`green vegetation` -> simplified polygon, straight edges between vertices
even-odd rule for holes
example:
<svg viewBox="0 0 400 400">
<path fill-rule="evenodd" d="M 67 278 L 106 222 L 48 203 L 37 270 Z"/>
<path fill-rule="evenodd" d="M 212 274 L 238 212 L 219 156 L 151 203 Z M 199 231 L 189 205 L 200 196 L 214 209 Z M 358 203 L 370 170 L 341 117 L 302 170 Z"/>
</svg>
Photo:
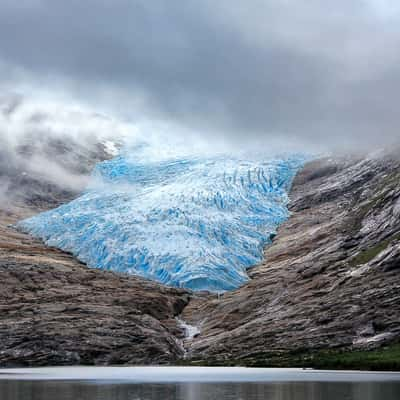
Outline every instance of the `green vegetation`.
<svg viewBox="0 0 400 400">
<path fill-rule="evenodd" d="M 337 352 L 330 352 L 320 353 L 313 357 L 311 364 L 314 368 L 323 369 L 349 369 L 372 370 L 400 371 L 400 344 L 390 346 L 370 351 Z"/>
<path fill-rule="evenodd" d="M 355 266 L 365 264 L 372 260 L 374 258 L 380 253 L 387 248 L 390 243 L 395 240 L 400 239 L 400 234 L 398 234 L 390 237 L 378 243 L 374 246 L 367 249 L 361 252 L 350 261 L 350 266 Z"/>
<path fill-rule="evenodd" d="M 350 265 L 353 267 L 367 263 L 373 259 L 380 253 L 387 248 L 392 241 L 400 239 L 400 234 L 396 234 L 378 243 L 374 246 L 367 249 L 361 252 L 350 261 Z"/>
<path fill-rule="evenodd" d="M 365 370 L 388 371 L 400 371 L 400 344 L 393 344 L 378 349 L 367 351 L 326 350 L 315 352 L 300 351 L 296 352 L 279 354 L 275 353 L 260 353 L 247 358 L 234 360 L 189 360 L 180 363 L 186 365 L 209 366 L 238 366 L 274 368 L 286 367 L 307 368 L 341 370 Z"/>
</svg>

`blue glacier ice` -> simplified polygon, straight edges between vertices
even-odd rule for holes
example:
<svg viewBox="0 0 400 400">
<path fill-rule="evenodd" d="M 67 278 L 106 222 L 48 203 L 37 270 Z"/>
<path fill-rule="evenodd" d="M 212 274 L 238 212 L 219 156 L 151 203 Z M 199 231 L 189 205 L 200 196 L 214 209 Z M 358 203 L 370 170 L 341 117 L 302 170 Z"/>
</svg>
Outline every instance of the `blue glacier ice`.
<svg viewBox="0 0 400 400">
<path fill-rule="evenodd" d="M 186 156 L 168 155 L 164 157 L 154 157 L 146 151 L 146 145 L 129 146 L 115 159 L 98 164 L 94 170 L 91 184 L 79 198 L 54 210 L 42 213 L 19 223 L 20 228 L 43 240 L 46 244 L 72 253 L 80 260 L 92 267 L 138 275 L 170 285 L 195 290 L 224 291 L 237 288 L 248 280 L 246 269 L 262 261 L 264 246 L 269 243 L 278 226 L 288 218 L 288 193 L 293 177 L 306 159 L 300 155 L 268 157 L 257 154 L 235 155 L 217 154 L 213 156 L 190 154 Z"/>
</svg>

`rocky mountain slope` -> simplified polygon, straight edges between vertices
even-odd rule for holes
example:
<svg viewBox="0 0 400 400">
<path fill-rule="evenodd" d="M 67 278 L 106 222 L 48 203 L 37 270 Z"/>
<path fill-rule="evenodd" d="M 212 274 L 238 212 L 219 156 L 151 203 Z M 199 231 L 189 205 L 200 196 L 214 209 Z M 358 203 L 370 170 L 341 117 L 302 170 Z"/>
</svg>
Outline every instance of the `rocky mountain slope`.
<svg viewBox="0 0 400 400">
<path fill-rule="evenodd" d="M 191 358 L 218 363 L 231 360 L 250 365 L 274 365 L 287 358 L 290 366 L 291 355 L 303 353 L 307 357 L 318 351 L 331 349 L 354 350 L 374 348 L 399 341 L 400 337 L 400 159 L 396 154 L 388 155 L 381 154 L 366 158 L 323 159 L 309 163 L 297 176 L 291 192 L 291 218 L 281 226 L 273 244 L 265 250 L 265 262 L 250 271 L 251 281 L 237 290 L 225 294 L 219 299 L 193 299 L 184 312 L 184 318 L 200 328 L 201 334 L 187 344 Z"/>
<path fill-rule="evenodd" d="M 89 269 L 69 255 L 43 245 L 9 226 L 19 219 L 73 198 L 77 192 L 65 190 L 36 176 L 28 177 L 16 168 L 7 173 L 18 189 L 18 196 L 3 206 L 0 215 L 0 274 L 2 281 L 0 295 L 0 365 L 167 363 L 185 362 L 190 363 L 268 365 L 309 365 L 308 360 L 322 351 L 341 351 L 370 350 L 397 343 L 400 337 L 400 160 L 396 155 L 380 154 L 373 157 L 354 157 L 316 160 L 310 163 L 297 175 L 291 193 L 291 218 L 281 226 L 272 244 L 265 251 L 265 262 L 250 269 L 251 280 L 240 288 L 220 296 L 187 292 L 162 286 L 139 278 Z M 183 341 L 183 330 L 177 317 L 199 328 L 200 333 Z M 95 156 L 86 156 L 84 177 L 96 161 L 108 156 L 102 151 L 94 151 Z M 60 156 L 72 152 L 63 145 Z"/>
<path fill-rule="evenodd" d="M 108 272 L 88 268 L 69 255 L 54 249 L 47 248 L 40 242 L 15 230 L 12 226 L 16 221 L 69 200 L 78 194 L 79 185 L 76 189 L 66 186 L 62 180 L 54 182 L 36 171 L 25 168 L 26 164 L 16 163 L 16 156 L 6 162 L 3 154 L 3 178 L 7 177 L 7 191 L 4 191 L 0 213 L 0 366 L 27 365 L 153 363 L 171 362 L 183 356 L 182 346 L 177 338 L 183 334 L 175 317 L 181 313 L 189 298 L 187 292 L 160 286 L 155 283 L 131 276 L 121 276 Z M 41 143 L 40 153 L 47 152 L 65 169 L 84 181 L 95 163 L 110 156 L 102 143 L 93 142 L 92 146 L 80 146 L 65 139 Z M 37 155 L 37 150 L 29 144 L 20 149 L 30 156 Z"/>
<path fill-rule="evenodd" d="M 16 148 L 9 148 L 5 146 L 0 149 L 0 178 L 1 188 L 0 192 L 3 208 L 12 205 L 30 206 L 35 210 L 55 207 L 74 198 L 86 186 L 91 171 L 94 164 L 110 157 L 106 147 L 102 142 L 93 139 L 80 142 L 73 140 L 67 136 L 63 137 L 42 136 L 39 140 L 32 135 L 28 135 Z"/>
</svg>

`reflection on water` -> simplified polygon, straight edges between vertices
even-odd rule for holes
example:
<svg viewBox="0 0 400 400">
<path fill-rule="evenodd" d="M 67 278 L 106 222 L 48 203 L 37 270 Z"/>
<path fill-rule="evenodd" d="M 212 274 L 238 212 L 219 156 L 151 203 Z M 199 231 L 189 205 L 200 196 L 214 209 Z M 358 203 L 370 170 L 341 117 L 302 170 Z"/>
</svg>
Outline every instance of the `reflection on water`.
<svg viewBox="0 0 400 400">
<path fill-rule="evenodd" d="M 269 383 L 190 383 L 164 384 L 134 384 L 64 381 L 27 381 L 8 380 L 0 382 L 0 400 L 153 400 L 239 400 L 243 399 L 250 400 L 377 400 L 400 400 L 400 382 L 359 382 L 355 383 L 325 382 Z"/>
</svg>

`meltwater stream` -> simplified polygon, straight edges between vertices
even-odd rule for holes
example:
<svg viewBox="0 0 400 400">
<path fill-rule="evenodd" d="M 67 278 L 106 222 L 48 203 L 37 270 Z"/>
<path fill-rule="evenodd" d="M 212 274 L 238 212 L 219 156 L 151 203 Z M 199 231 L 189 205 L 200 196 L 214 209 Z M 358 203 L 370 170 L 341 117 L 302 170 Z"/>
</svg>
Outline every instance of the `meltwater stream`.
<svg viewBox="0 0 400 400">
<path fill-rule="evenodd" d="M 95 168 L 90 186 L 79 198 L 58 208 L 23 221 L 19 224 L 20 228 L 44 240 L 46 244 L 72 253 L 80 260 L 92 267 L 139 275 L 169 285 L 197 290 L 222 291 L 234 289 L 248 280 L 246 269 L 262 261 L 263 249 L 279 226 L 288 216 L 288 192 L 294 175 L 306 160 L 300 155 L 273 157 L 257 154 L 226 155 L 222 154 L 207 156 L 193 152 L 178 155 L 169 153 L 162 155 L 144 143 L 125 147 L 121 154 L 112 160 L 101 163 Z"/>
</svg>

